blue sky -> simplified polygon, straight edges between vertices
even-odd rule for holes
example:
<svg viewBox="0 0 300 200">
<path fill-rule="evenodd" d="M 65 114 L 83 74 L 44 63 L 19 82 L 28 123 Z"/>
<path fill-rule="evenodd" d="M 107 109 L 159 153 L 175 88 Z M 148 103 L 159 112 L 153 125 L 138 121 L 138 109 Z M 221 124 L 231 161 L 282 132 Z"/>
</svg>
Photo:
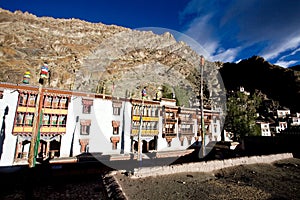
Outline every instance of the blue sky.
<svg viewBox="0 0 300 200">
<path fill-rule="evenodd" d="M 93 0 L 0 0 L 0 7 L 12 11 L 18 10 L 27 11 L 38 16 L 51 16 L 55 18 L 77 18 L 91 22 L 101 22 L 105 24 L 114 24 L 130 28 L 153 27 L 159 27 L 174 30 L 186 34 L 198 42 L 208 53 L 208 59 L 212 61 L 233 62 L 248 58 L 254 55 L 258 55 L 263 57 L 271 63 L 286 67 L 300 64 L 300 0 L 294 0 L 189 0 L 126 0 L 111 0 L 109 1 Z"/>
</svg>

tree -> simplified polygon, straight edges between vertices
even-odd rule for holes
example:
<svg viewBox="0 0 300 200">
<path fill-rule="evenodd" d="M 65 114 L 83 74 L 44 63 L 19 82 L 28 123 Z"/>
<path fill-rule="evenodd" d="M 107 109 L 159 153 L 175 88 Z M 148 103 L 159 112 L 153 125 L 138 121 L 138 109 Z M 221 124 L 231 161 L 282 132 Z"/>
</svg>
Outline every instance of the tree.
<svg viewBox="0 0 300 200">
<path fill-rule="evenodd" d="M 260 131 L 258 126 L 256 125 L 257 111 L 262 101 L 260 93 L 256 91 L 251 95 L 247 92 L 243 92 L 237 91 L 239 92 L 232 92 L 228 95 L 227 102 L 227 115 L 225 121 L 225 126 L 224 126 L 226 130 L 234 133 L 234 140 L 238 140 L 239 138 L 243 138 L 244 136 L 259 135 Z"/>
</svg>

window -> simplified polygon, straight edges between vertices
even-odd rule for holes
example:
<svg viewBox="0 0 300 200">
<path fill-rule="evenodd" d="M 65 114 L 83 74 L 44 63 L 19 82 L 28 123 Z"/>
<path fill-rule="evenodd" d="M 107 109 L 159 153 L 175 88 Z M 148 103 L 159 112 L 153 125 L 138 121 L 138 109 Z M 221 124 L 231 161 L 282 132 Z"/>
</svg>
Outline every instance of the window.
<svg viewBox="0 0 300 200">
<path fill-rule="evenodd" d="M 32 126 L 33 124 L 33 116 L 35 116 L 31 113 L 27 113 L 25 116 L 25 126 Z"/>
<path fill-rule="evenodd" d="M 117 150 L 117 143 L 112 143 L 112 150 Z"/>
<path fill-rule="evenodd" d="M 58 108 L 58 103 L 59 105 L 60 98 L 56 96 L 57 97 L 54 97 L 52 104 L 52 108 Z"/>
<path fill-rule="evenodd" d="M 113 133 L 114 135 L 118 135 L 119 133 L 119 127 L 113 127 Z"/>
<path fill-rule="evenodd" d="M 80 134 L 83 135 L 89 135 L 90 133 L 91 120 L 81 120 L 80 123 L 81 127 L 80 130 Z"/>
<path fill-rule="evenodd" d="M 134 106 L 133 109 L 133 115 L 139 115 L 139 108 L 136 106 Z"/>
<path fill-rule="evenodd" d="M 89 105 L 83 105 L 83 109 L 82 113 L 86 114 L 90 114 L 91 112 L 91 106 Z"/>
<path fill-rule="evenodd" d="M 67 119 L 66 115 L 60 115 L 58 118 L 58 122 L 59 126 L 64 126 L 62 127 L 66 126 L 66 119 Z"/>
<path fill-rule="evenodd" d="M 158 122 L 151 122 L 151 130 L 156 130 L 157 128 L 157 126 Z"/>
<path fill-rule="evenodd" d="M 113 115 L 120 115 L 120 108 L 118 107 L 113 107 Z"/>
<path fill-rule="evenodd" d="M 66 97 L 62 97 L 60 100 L 59 107 L 62 108 L 67 108 L 68 104 L 68 98 Z"/>
<path fill-rule="evenodd" d="M 66 125 L 66 119 L 67 119 L 66 115 L 46 114 L 44 114 L 42 118 L 42 125 L 44 126 L 48 126 L 57 127 L 57 126 L 61 127 L 65 127 Z"/>
<path fill-rule="evenodd" d="M 111 138 L 112 146 L 112 150 L 116 150 L 117 148 L 117 143 L 118 143 L 120 139 L 119 136 L 112 136 Z"/>
<path fill-rule="evenodd" d="M 48 126 L 49 125 L 50 115 L 46 114 L 44 115 L 43 116 L 43 125 Z"/>
<path fill-rule="evenodd" d="M 33 94 L 29 94 L 28 102 L 28 106 L 32 106 L 31 107 L 35 106 L 36 100 L 37 95 Z"/>
<path fill-rule="evenodd" d="M 80 151 L 81 153 L 85 153 L 89 152 L 89 139 L 79 139 L 80 144 L 81 148 L 80 146 Z"/>
<path fill-rule="evenodd" d="M 44 105 L 44 107 L 49 108 L 51 108 L 51 105 L 53 97 L 51 96 L 45 96 Z"/>
<path fill-rule="evenodd" d="M 150 122 L 145 122 L 145 129 L 147 130 L 151 130 L 151 126 Z"/>
<path fill-rule="evenodd" d="M 113 131 L 113 135 L 118 135 L 119 133 L 120 122 L 118 121 L 112 121 Z"/>
<path fill-rule="evenodd" d="M 57 115 L 52 115 L 51 118 L 51 122 L 50 122 L 52 126 L 56 126 L 57 125 L 57 121 L 58 117 Z"/>
<path fill-rule="evenodd" d="M 132 129 L 139 129 L 140 123 L 139 121 L 133 121 L 132 125 Z"/>
<path fill-rule="evenodd" d="M 157 116 L 155 115 L 156 113 L 156 108 L 152 108 L 151 111 L 151 116 L 153 117 Z"/>
<path fill-rule="evenodd" d="M 114 101 L 112 105 L 113 107 L 113 115 L 120 115 L 122 104 L 122 102 L 120 101 L 115 101 L 115 103 Z"/>
<path fill-rule="evenodd" d="M 184 133 L 192 133 L 192 125 L 188 124 L 184 124 L 182 125 L 181 126 L 181 132 Z"/>
<path fill-rule="evenodd" d="M 166 124 L 165 129 L 165 133 L 167 134 L 174 133 L 174 125 L 172 124 Z"/>
<path fill-rule="evenodd" d="M 28 95 L 27 93 L 21 93 L 19 97 L 19 105 L 24 106 L 26 106 Z"/>
<path fill-rule="evenodd" d="M 17 114 L 17 118 L 16 125 L 19 126 L 23 126 L 24 117 L 24 113 L 19 113 Z"/>
<path fill-rule="evenodd" d="M 214 115 L 213 119 L 213 123 L 217 123 L 217 119 Z"/>
<path fill-rule="evenodd" d="M 93 100 L 87 99 L 82 99 L 82 103 L 83 107 L 82 106 L 83 110 L 82 108 L 82 113 L 86 114 L 90 114 L 91 112 L 91 107 L 93 104 Z"/>
</svg>

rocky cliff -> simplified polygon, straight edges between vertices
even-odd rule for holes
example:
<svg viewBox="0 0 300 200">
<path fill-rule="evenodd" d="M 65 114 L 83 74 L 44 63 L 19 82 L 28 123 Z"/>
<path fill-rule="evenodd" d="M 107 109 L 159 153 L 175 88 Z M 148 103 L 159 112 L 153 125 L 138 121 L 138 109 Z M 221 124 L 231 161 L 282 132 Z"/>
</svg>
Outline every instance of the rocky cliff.
<svg viewBox="0 0 300 200">
<path fill-rule="evenodd" d="M 31 14 L 18 11 L 12 13 L 6 10 L 0 9 L 0 64 L 1 68 L 0 77 L 1 81 L 6 82 L 21 83 L 24 71 L 30 71 L 33 76 L 31 80 L 31 84 L 37 84 L 40 67 L 46 61 L 51 69 L 50 87 L 69 88 L 75 71 L 79 69 L 85 57 L 92 53 L 102 41 L 111 36 L 122 31 L 129 31 L 126 28 L 114 26 L 108 26 L 100 23 L 96 24 L 90 23 L 75 19 L 56 19 L 48 17 L 43 17 L 39 18 Z"/>
<path fill-rule="evenodd" d="M 32 75 L 30 84 L 37 85 L 40 67 L 46 62 L 50 69 L 51 75 L 46 86 L 57 88 L 97 92 L 115 93 L 114 95 L 124 96 L 125 91 L 136 97 L 141 87 L 146 87 L 153 98 L 157 86 L 168 85 L 173 90 L 189 91 L 183 95 L 199 94 L 199 74 L 200 56 L 185 43 L 176 41 L 172 35 L 167 32 L 162 35 L 158 35 L 147 31 L 139 31 L 117 26 L 110 26 L 99 23 L 90 23 L 76 19 L 56 19 L 48 17 L 37 17 L 31 14 L 18 11 L 12 13 L 0 8 L 0 64 L 1 68 L 0 75 L 0 80 L 4 82 L 21 83 L 24 71 L 30 71 Z M 218 75 L 218 69 L 222 65 L 206 61 L 204 73 L 207 82 L 207 88 L 211 88 L 210 95 L 217 97 L 222 90 L 222 81 Z"/>
</svg>

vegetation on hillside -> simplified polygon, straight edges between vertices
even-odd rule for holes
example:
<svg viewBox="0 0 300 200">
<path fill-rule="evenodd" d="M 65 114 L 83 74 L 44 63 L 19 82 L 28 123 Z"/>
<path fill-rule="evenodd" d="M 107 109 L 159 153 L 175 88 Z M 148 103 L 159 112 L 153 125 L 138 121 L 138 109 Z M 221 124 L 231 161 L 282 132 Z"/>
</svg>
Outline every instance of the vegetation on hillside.
<svg viewBox="0 0 300 200">
<path fill-rule="evenodd" d="M 234 133 L 234 140 L 239 140 L 237 139 L 242 138 L 245 136 L 252 136 L 260 134 L 260 129 L 256 124 L 257 112 L 260 107 L 262 102 L 262 98 L 259 92 L 257 91 L 251 94 L 244 92 L 236 91 L 238 92 L 232 92 L 228 94 L 227 103 L 227 115 L 225 121 L 225 125 L 224 127 L 226 130 Z"/>
</svg>

